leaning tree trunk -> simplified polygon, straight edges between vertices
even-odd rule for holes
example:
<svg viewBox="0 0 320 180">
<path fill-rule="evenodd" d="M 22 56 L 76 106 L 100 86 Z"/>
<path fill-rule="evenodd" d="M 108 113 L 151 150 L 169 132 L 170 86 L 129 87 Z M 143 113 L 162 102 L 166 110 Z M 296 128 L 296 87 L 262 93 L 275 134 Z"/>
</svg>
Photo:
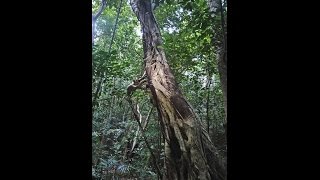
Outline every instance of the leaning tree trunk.
<svg viewBox="0 0 320 180">
<path fill-rule="evenodd" d="M 164 51 L 162 48 L 162 42 L 160 32 L 151 8 L 151 4 L 150 0 L 132 0 L 131 5 L 141 25 L 143 33 L 143 42 L 145 69 L 153 100 L 157 108 L 160 121 L 165 139 L 165 165 L 163 179 L 176 180 L 211 179 L 218 180 L 222 180 L 226 179 L 226 173 L 217 151 L 210 139 L 207 132 L 198 119 L 192 108 L 183 96 L 177 85 L 177 84 L 168 64 Z"/>
</svg>

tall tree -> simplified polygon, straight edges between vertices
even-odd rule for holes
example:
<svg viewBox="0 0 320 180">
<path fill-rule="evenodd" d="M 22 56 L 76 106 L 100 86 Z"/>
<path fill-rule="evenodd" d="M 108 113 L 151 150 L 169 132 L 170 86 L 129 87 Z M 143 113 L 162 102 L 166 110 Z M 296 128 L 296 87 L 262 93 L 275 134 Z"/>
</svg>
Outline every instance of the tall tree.
<svg viewBox="0 0 320 180">
<path fill-rule="evenodd" d="M 225 169 L 214 145 L 210 139 L 207 132 L 198 119 L 193 109 L 182 94 L 177 84 L 169 66 L 162 45 L 162 40 L 159 28 L 154 16 L 150 0 L 131 0 L 130 4 L 139 21 L 142 28 L 142 32 L 144 56 L 144 62 L 147 81 L 150 89 L 152 98 L 154 103 L 157 108 L 160 121 L 165 139 L 165 173 L 162 179 L 208 179 L 223 180 L 226 178 Z"/>
<path fill-rule="evenodd" d="M 225 19 L 226 20 L 224 5 L 227 5 L 225 0 L 223 5 L 223 0 L 208 0 L 208 4 L 212 18 L 220 13 L 221 23 L 222 38 L 218 55 L 217 62 L 218 60 L 218 70 L 219 72 L 222 89 L 224 101 L 224 105 L 226 116 L 227 118 L 227 35 Z"/>
</svg>

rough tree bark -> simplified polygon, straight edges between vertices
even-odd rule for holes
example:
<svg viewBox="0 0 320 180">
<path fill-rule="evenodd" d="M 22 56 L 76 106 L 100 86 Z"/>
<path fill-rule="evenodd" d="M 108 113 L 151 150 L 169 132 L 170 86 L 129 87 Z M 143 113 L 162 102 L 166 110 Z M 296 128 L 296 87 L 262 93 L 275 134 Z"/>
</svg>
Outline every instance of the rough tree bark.
<svg viewBox="0 0 320 180">
<path fill-rule="evenodd" d="M 219 0 L 220 11 L 221 15 L 221 25 L 222 27 L 223 39 L 221 51 L 219 55 L 218 64 L 218 68 L 220 76 L 220 80 L 221 82 L 223 95 L 224 101 L 224 105 L 226 117 L 227 117 L 227 37 L 226 24 L 225 22 L 226 18 L 224 15 L 224 11 L 222 3 L 222 0 Z"/>
<path fill-rule="evenodd" d="M 207 179 L 222 180 L 226 179 L 226 175 L 225 168 L 222 163 L 217 151 L 214 145 L 211 141 L 206 130 L 196 116 L 192 108 L 183 96 L 177 85 L 166 59 L 165 53 L 161 46 L 162 44 L 161 35 L 152 10 L 150 0 L 131 0 L 131 6 L 139 21 L 142 28 L 145 70 L 147 77 L 153 100 L 157 108 L 160 121 L 165 139 L 165 163 L 163 179 L 176 180 L 189 180 L 198 179 L 205 180 Z"/>
<path fill-rule="evenodd" d="M 218 69 L 220 77 L 220 81 L 221 83 L 223 96 L 224 102 L 224 106 L 226 117 L 227 115 L 227 47 L 226 49 L 227 43 L 226 41 L 227 35 L 225 35 L 224 43 L 222 44 L 224 44 L 219 53 L 218 60 Z"/>
</svg>

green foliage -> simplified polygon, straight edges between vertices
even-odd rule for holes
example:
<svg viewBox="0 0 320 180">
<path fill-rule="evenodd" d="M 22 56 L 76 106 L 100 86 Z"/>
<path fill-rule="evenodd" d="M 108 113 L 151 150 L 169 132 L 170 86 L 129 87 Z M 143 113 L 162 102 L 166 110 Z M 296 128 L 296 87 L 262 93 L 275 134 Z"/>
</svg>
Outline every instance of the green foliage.
<svg viewBox="0 0 320 180">
<path fill-rule="evenodd" d="M 138 146 L 134 150 L 134 156 L 130 159 L 126 158 L 126 148 L 129 139 L 133 140 L 139 126 L 134 118 L 126 96 L 126 87 L 143 73 L 143 57 L 142 42 L 139 36 L 139 24 L 128 3 L 124 0 L 121 10 L 114 40 L 110 46 L 120 0 L 107 1 L 107 6 L 96 23 L 96 34 L 92 55 L 93 60 L 92 67 L 92 89 L 94 104 L 93 110 L 92 143 L 92 155 L 93 159 L 92 170 L 92 178 L 97 179 L 117 179 L 122 178 L 157 179 L 150 152 L 141 134 L 137 138 Z M 211 17 L 205 0 L 191 1 L 184 1 L 160 0 L 155 13 L 162 35 L 164 42 L 162 47 L 165 51 L 169 63 L 181 90 L 193 107 L 204 124 L 209 127 L 211 138 L 218 144 L 218 148 L 221 152 L 226 153 L 226 143 L 223 139 L 224 131 L 221 123 L 225 117 L 221 87 L 216 59 L 216 52 L 221 42 L 222 37 L 220 16 Z M 162 169 L 164 157 L 164 146 L 158 119 L 157 110 L 151 113 L 147 129 L 143 132 L 152 150 L 157 159 L 158 166 Z M 141 114 L 146 117 L 152 105 L 151 105 L 148 93 L 138 89 L 133 95 L 132 99 L 139 104 Z M 93 12 L 97 11 L 100 4 L 99 0 L 93 0 Z"/>
</svg>

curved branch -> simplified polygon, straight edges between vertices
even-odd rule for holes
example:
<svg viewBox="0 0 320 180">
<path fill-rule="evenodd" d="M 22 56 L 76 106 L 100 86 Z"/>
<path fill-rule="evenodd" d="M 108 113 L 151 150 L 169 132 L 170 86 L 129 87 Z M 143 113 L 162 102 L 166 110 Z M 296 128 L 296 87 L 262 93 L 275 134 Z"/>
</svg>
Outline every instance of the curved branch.
<svg viewBox="0 0 320 180">
<path fill-rule="evenodd" d="M 95 15 L 92 15 L 92 45 L 94 45 L 94 39 L 96 34 L 95 29 L 96 20 L 98 19 L 102 12 L 106 7 L 106 0 L 101 0 L 101 4 L 98 11 Z"/>
<path fill-rule="evenodd" d="M 106 8 L 106 0 L 101 0 L 101 4 L 99 9 L 97 13 L 96 14 L 92 16 L 93 21 L 95 22 L 97 19 L 97 17 L 98 19 L 104 9 Z"/>
</svg>

